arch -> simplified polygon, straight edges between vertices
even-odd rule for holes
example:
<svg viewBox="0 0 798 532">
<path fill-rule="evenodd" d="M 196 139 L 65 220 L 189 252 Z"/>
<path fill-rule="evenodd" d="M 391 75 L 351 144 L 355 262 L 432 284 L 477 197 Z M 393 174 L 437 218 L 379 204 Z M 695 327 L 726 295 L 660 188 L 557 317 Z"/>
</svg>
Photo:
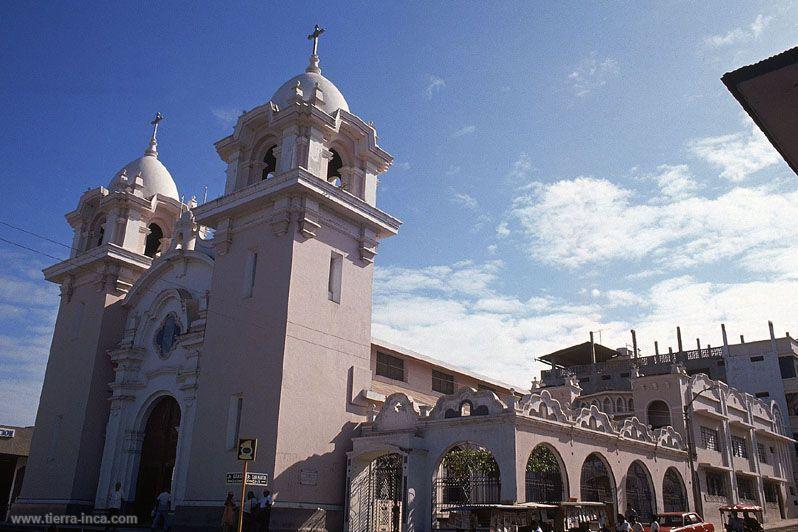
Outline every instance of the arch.
<svg viewBox="0 0 798 532">
<path fill-rule="evenodd" d="M 343 161 L 339 153 L 334 149 L 330 149 L 330 159 L 327 168 L 327 181 L 339 187 L 342 185 L 341 167 L 343 169 Z"/>
<path fill-rule="evenodd" d="M 616 412 L 624 412 L 625 408 L 625 405 L 623 399 L 619 397 L 616 402 Z"/>
<path fill-rule="evenodd" d="M 568 490 L 566 485 L 567 473 L 563 460 L 557 451 L 550 445 L 543 443 L 537 445 L 530 454 L 526 466 L 526 502 L 557 503 L 567 499 Z"/>
<path fill-rule="evenodd" d="M 681 475 L 673 466 L 667 469 L 663 478 L 663 485 L 662 489 L 663 497 L 663 506 L 664 512 L 681 512 L 688 511 L 687 496 L 686 488 Z"/>
<path fill-rule="evenodd" d="M 154 258 L 160 249 L 162 239 L 164 235 L 163 231 L 159 225 L 155 223 L 151 223 L 148 227 L 149 233 L 146 238 L 144 254 L 150 258 Z"/>
<path fill-rule="evenodd" d="M 172 395 L 161 395 L 152 401 L 144 412 L 145 425 L 144 429 L 135 490 L 134 511 L 142 520 L 149 515 L 153 502 L 158 494 L 165 489 L 172 491 L 172 476 L 177 456 L 177 450 L 181 413 L 179 404 Z"/>
<path fill-rule="evenodd" d="M 443 453 L 434 472 L 432 482 L 432 501 L 433 523 L 443 519 L 450 508 L 467 504 L 488 504 L 500 502 L 500 491 L 501 476 L 499 466 L 492 452 L 474 443 L 467 442 L 454 445 Z"/>
<path fill-rule="evenodd" d="M 599 502 L 610 503 L 617 507 L 616 501 L 615 482 L 609 464 L 603 456 L 599 453 L 593 452 L 585 460 L 582 466 L 580 477 L 580 490 L 581 500 L 591 502 Z"/>
<path fill-rule="evenodd" d="M 262 160 L 263 164 L 261 175 L 261 180 L 266 180 L 272 177 L 276 173 L 277 165 L 277 159 L 276 161 L 275 151 L 277 147 L 276 145 L 272 145 L 266 152 Z"/>
<path fill-rule="evenodd" d="M 647 406 L 647 415 L 648 423 L 652 429 L 657 429 L 672 425 L 669 406 L 663 400 L 654 400 Z"/>
<path fill-rule="evenodd" d="M 612 413 L 612 403 L 610 399 L 608 398 L 604 398 L 603 403 L 603 411 L 608 414 Z"/>
<path fill-rule="evenodd" d="M 625 490 L 627 513 L 635 513 L 642 522 L 650 522 L 653 517 L 655 511 L 654 504 L 654 491 L 649 472 L 645 465 L 637 459 L 630 466 L 627 472 L 625 480 Z"/>
<path fill-rule="evenodd" d="M 105 214 L 98 214 L 95 218 L 90 227 L 90 228 L 85 247 L 86 251 L 99 246 L 103 244 L 105 234 L 106 218 Z"/>
<path fill-rule="evenodd" d="M 629 398 L 628 403 L 628 411 L 630 412 L 634 412 L 634 402 L 632 398 Z"/>
<path fill-rule="evenodd" d="M 369 532 L 373 530 L 378 530 L 388 532 L 398 532 L 401 528 L 401 521 L 404 490 L 404 457 L 398 453 L 391 453 L 378 456 L 373 459 L 352 479 L 350 487 L 350 510 L 349 529 L 354 532 Z"/>
</svg>

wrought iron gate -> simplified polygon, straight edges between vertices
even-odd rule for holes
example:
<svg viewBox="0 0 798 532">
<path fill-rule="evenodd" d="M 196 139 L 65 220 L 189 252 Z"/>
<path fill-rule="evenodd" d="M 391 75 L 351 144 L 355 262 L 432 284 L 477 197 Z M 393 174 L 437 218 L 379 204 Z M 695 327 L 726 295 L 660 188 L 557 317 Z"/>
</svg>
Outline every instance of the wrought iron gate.
<svg viewBox="0 0 798 532">
<path fill-rule="evenodd" d="M 382 456 L 374 460 L 362 474 L 352 481 L 350 500 L 353 506 L 350 510 L 350 531 L 355 532 L 401 532 L 403 493 L 403 458 L 397 454 L 391 454 Z"/>
</svg>

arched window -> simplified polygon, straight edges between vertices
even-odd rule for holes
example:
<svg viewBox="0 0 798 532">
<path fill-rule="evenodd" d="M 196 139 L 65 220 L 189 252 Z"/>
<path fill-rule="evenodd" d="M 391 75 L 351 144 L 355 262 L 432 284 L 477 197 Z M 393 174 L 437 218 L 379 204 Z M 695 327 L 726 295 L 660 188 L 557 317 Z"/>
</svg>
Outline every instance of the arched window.
<svg viewBox="0 0 798 532">
<path fill-rule="evenodd" d="M 607 502 L 615 504 L 615 498 L 614 481 L 608 467 L 603 459 L 596 453 L 592 453 L 586 459 L 582 467 L 580 479 L 581 497 L 582 501 L 599 502 Z"/>
<path fill-rule="evenodd" d="M 264 180 L 271 178 L 276 171 L 277 162 L 275 154 L 275 150 L 277 146 L 272 146 L 266 153 L 263 160 L 264 165 L 262 172 L 261 179 Z"/>
<path fill-rule="evenodd" d="M 634 511 L 642 522 L 647 523 L 651 521 L 654 512 L 653 503 L 653 491 L 647 470 L 639 461 L 635 461 L 630 466 L 626 476 L 625 487 L 627 510 L 629 512 Z"/>
<path fill-rule="evenodd" d="M 649 404 L 647 411 L 648 417 L 648 423 L 653 429 L 657 429 L 671 425 L 670 409 L 664 401 L 656 400 Z"/>
<path fill-rule="evenodd" d="M 609 398 L 605 398 L 603 401 L 603 411 L 608 414 L 610 414 L 612 409 L 612 404 Z"/>
<path fill-rule="evenodd" d="M 465 401 L 461 403 L 460 408 L 460 415 L 461 417 L 470 416 L 472 413 L 472 405 L 469 401 Z"/>
<path fill-rule="evenodd" d="M 526 502 L 558 503 L 564 499 L 564 485 L 563 478 L 566 476 L 555 453 L 546 445 L 541 444 L 535 447 L 530 454 L 526 467 Z"/>
<path fill-rule="evenodd" d="M 663 481 L 663 503 L 665 512 L 682 512 L 687 511 L 687 503 L 686 490 L 680 473 L 675 469 L 671 467 L 665 473 Z"/>
<path fill-rule="evenodd" d="M 160 355 L 165 358 L 172 350 L 177 342 L 177 338 L 181 333 L 181 328 L 177 320 L 173 314 L 169 314 L 164 321 L 161 327 L 156 334 L 155 341 L 156 346 Z"/>
<path fill-rule="evenodd" d="M 622 398 L 618 398 L 616 402 L 616 412 L 622 412 L 626 409 L 625 408 L 624 402 Z"/>
<path fill-rule="evenodd" d="M 343 162 L 340 156 L 336 150 L 330 149 L 331 157 L 328 164 L 327 175 L 327 181 L 338 187 L 342 184 L 340 171 L 343 166 Z"/>
<path fill-rule="evenodd" d="M 149 257 L 154 258 L 160 249 L 161 241 L 163 237 L 163 231 L 157 224 L 153 223 L 148 226 L 149 232 L 146 238 L 144 254 Z"/>
<path fill-rule="evenodd" d="M 634 410 L 634 402 L 632 398 L 631 397 L 628 401 L 628 410 L 629 412 L 633 412 Z"/>
<path fill-rule="evenodd" d="M 87 239 L 86 250 L 88 250 L 103 244 L 106 222 L 105 216 L 99 216 L 92 225 Z"/>
</svg>

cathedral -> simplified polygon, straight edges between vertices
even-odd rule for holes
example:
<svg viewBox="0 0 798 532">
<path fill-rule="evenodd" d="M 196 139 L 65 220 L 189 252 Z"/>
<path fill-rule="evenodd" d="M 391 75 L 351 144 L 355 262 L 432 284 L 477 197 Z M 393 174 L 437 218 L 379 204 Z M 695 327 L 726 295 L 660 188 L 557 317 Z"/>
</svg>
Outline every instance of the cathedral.
<svg viewBox="0 0 798 532">
<path fill-rule="evenodd" d="M 239 472 L 238 439 L 257 438 L 256 460 L 249 466 L 275 495 L 270 529 L 377 532 L 449 529 L 531 530 L 532 516 L 551 530 L 596 529 L 620 512 L 632 511 L 644 518 L 694 509 L 717 522 L 726 504 L 759 504 L 768 523 L 794 517 L 798 506 L 792 472 L 792 439 L 786 436 L 779 407 L 663 359 L 661 373 L 640 372 L 640 362 L 591 342 L 552 354 L 558 378 L 524 391 L 371 337 L 372 285 L 378 242 L 397 233 L 402 222 L 377 207 L 378 178 L 390 168 L 393 158 L 378 145 L 375 127 L 351 112 L 345 97 L 320 71 L 317 27 L 307 68 L 281 85 L 267 102 L 240 115 L 232 133 L 214 145 L 226 168 L 224 195 L 209 202 L 181 201 L 175 182 L 159 158 L 157 114 L 145 153 L 114 173 L 107 185 L 85 191 L 66 218 L 74 233 L 71 257 L 44 270 L 45 278 L 61 287 L 61 299 L 22 490 L 11 509 L 11 515 L 104 513 L 115 485 L 121 485 L 126 511 L 148 521 L 156 496 L 166 489 L 171 493 L 169 524 L 173 530 L 218 529 L 226 492 L 240 490 L 231 474 Z M 618 382 L 605 379 L 595 361 L 626 367 Z M 572 368 L 592 362 L 588 376 L 577 379 Z M 584 394 L 590 379 L 602 385 Z"/>
</svg>

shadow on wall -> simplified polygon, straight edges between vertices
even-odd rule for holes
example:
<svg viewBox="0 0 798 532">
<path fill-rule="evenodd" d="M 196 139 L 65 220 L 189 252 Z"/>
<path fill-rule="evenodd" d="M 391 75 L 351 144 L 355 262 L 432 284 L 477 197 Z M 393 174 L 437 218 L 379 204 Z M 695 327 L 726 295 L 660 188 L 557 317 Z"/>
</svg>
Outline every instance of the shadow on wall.
<svg viewBox="0 0 798 532">
<path fill-rule="evenodd" d="M 314 455 L 289 467 L 273 480 L 273 489 L 275 496 L 275 506 L 271 514 L 270 529 L 275 530 L 328 531 L 339 531 L 343 529 L 344 519 L 344 502 L 346 491 L 346 452 L 350 450 L 352 434 L 358 424 L 354 422 L 346 422 L 331 442 L 334 446 L 332 451 L 319 455 Z M 330 500 L 330 485 L 339 496 L 328 503 L 341 507 L 337 510 L 328 510 L 310 507 L 313 503 L 308 504 L 308 508 L 288 508 L 280 507 L 280 489 L 302 487 L 304 492 L 303 498 L 308 502 L 321 499 Z"/>
</svg>

